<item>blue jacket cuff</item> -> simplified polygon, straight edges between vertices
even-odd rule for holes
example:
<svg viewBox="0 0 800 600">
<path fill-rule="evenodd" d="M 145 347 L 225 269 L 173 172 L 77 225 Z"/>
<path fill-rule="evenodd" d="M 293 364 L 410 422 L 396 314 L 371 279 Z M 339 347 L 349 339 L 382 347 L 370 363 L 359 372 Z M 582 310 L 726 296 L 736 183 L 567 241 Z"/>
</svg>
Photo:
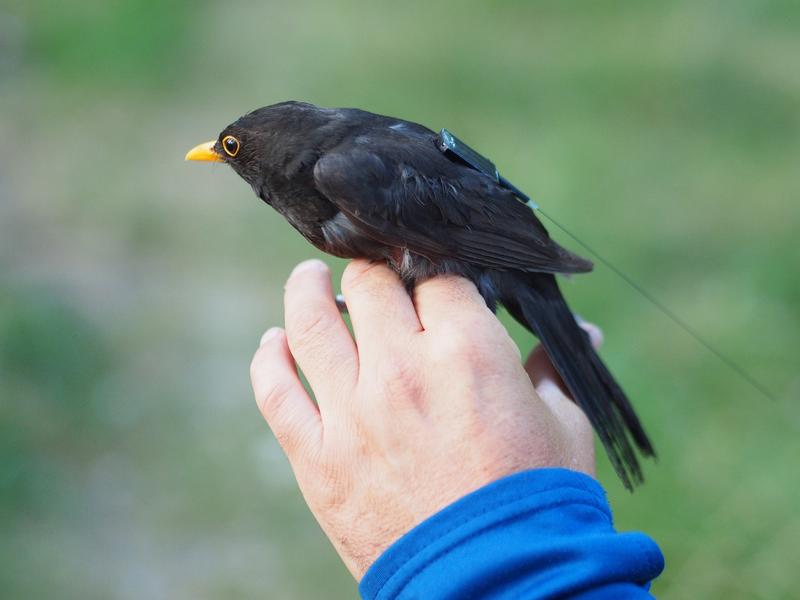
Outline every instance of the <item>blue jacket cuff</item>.
<svg viewBox="0 0 800 600">
<path fill-rule="evenodd" d="M 641 533 L 617 533 L 613 527 L 612 516 L 602 487 L 591 477 L 564 469 L 538 469 L 512 475 L 491 483 L 453 503 L 420 524 L 390 546 L 367 571 L 358 588 L 363 598 L 379 600 L 411 598 L 530 598 L 585 595 L 594 598 L 631 598 L 648 597 L 649 582 L 663 570 L 664 558 L 652 539 Z"/>
</svg>

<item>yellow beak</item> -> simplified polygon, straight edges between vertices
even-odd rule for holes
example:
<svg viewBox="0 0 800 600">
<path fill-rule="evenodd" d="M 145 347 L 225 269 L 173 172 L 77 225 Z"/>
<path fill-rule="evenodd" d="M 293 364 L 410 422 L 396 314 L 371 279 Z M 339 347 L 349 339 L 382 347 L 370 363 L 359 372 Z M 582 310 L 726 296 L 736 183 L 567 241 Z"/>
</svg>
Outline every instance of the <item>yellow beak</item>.
<svg viewBox="0 0 800 600">
<path fill-rule="evenodd" d="M 217 141 L 213 140 L 208 142 L 200 144 L 191 149 L 185 156 L 185 160 L 190 161 L 224 162 L 223 158 L 213 149 Z"/>
</svg>

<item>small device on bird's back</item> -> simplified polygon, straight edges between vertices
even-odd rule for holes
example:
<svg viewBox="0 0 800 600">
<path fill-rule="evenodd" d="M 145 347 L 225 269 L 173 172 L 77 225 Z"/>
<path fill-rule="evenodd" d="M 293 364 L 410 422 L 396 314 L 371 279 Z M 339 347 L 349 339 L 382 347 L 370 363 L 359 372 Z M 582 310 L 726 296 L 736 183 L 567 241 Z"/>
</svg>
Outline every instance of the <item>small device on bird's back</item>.
<svg viewBox="0 0 800 600">
<path fill-rule="evenodd" d="M 521 201 L 534 210 L 539 209 L 538 205 L 534 202 L 523 192 L 500 174 L 493 162 L 476 151 L 443 127 L 440 131 L 438 138 L 438 149 L 444 153 L 453 156 L 470 167 L 491 177 L 499 184 L 510 191 Z"/>
</svg>

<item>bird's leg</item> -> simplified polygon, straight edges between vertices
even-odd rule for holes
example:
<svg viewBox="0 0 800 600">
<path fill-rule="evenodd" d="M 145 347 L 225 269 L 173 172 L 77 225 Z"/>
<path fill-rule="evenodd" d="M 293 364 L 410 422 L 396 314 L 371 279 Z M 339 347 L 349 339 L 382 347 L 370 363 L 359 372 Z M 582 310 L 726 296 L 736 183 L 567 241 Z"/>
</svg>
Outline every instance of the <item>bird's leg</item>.
<svg viewBox="0 0 800 600">
<path fill-rule="evenodd" d="M 335 302 L 338 309 L 341 314 L 348 314 L 348 310 L 343 294 L 337 294 L 335 298 Z"/>
</svg>

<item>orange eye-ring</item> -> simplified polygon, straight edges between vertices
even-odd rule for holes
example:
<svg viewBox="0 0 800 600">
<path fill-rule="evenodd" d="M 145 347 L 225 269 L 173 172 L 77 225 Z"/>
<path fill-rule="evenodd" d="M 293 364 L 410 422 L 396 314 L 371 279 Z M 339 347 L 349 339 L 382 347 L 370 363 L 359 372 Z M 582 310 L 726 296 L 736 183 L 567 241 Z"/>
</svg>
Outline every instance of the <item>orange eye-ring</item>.
<svg viewBox="0 0 800 600">
<path fill-rule="evenodd" d="M 231 157 L 235 157 L 238 153 L 240 148 L 240 144 L 237 138 L 233 136 L 229 135 L 222 140 L 222 145 L 225 152 Z"/>
</svg>

